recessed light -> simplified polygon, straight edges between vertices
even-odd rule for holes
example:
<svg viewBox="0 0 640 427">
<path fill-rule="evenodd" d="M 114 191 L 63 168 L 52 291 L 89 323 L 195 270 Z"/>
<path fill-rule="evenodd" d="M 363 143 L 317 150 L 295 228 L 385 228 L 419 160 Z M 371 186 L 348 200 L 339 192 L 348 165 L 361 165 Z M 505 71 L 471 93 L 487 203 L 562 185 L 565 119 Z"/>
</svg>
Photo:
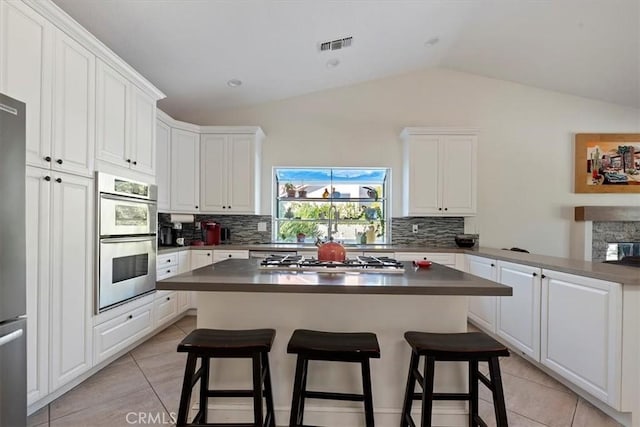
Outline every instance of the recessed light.
<svg viewBox="0 0 640 427">
<path fill-rule="evenodd" d="M 424 44 L 427 47 L 433 46 L 439 42 L 439 37 L 435 36 L 437 37 L 433 37 L 427 40 Z"/>
<path fill-rule="evenodd" d="M 230 79 L 232 80 L 228 80 L 227 85 L 230 87 L 234 87 L 232 88 L 238 87 L 242 85 L 242 81 L 238 79 Z"/>
<path fill-rule="evenodd" d="M 329 59 L 326 63 L 327 68 L 333 68 L 337 67 L 340 63 L 340 61 L 336 58 L 332 58 L 334 59 Z"/>
</svg>

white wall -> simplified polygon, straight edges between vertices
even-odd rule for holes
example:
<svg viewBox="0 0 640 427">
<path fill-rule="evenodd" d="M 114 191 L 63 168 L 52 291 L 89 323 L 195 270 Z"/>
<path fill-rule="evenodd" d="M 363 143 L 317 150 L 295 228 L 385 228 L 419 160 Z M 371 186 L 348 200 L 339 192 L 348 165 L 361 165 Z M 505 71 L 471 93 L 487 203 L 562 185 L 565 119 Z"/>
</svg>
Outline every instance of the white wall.
<svg viewBox="0 0 640 427">
<path fill-rule="evenodd" d="M 244 109 L 224 110 L 214 117 L 200 117 L 199 123 L 217 125 L 261 125 L 267 135 L 263 148 L 263 182 L 262 213 L 270 213 L 271 171 L 273 166 L 382 166 L 392 168 L 393 216 L 401 216 L 402 171 L 400 133 L 405 126 L 470 126 L 480 128 L 479 149 L 478 216 L 466 220 L 466 232 L 479 232 L 483 246 L 498 247 L 520 246 L 536 253 L 569 257 L 570 233 L 574 205 L 640 205 L 640 195 L 582 195 L 573 193 L 573 134 L 580 132 L 640 132 L 640 110 L 609 104 L 480 76 L 440 69 L 415 72 L 342 88 L 334 89 Z M 242 90 L 251 90 L 248 83 Z"/>
</svg>

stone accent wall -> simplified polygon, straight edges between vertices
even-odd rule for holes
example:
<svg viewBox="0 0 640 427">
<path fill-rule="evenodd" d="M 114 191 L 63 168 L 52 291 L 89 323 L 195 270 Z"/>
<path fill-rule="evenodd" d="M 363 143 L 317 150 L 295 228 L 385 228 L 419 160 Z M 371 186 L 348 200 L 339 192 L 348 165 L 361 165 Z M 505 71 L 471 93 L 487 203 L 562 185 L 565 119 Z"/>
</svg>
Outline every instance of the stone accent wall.
<svg viewBox="0 0 640 427">
<path fill-rule="evenodd" d="M 634 221 L 594 221 L 592 232 L 592 261 L 604 261 L 606 258 L 607 243 L 626 242 L 640 242 L 640 222 Z"/>
<path fill-rule="evenodd" d="M 464 217 L 397 217 L 392 219 L 392 244 L 399 245 L 441 247 L 456 247 L 454 239 L 456 235 L 464 233 Z M 414 234 L 411 229 L 414 224 L 418 224 L 418 232 Z"/>
<path fill-rule="evenodd" d="M 230 229 L 231 244 L 246 244 L 271 243 L 271 215 L 195 215 L 195 222 L 208 221 L 212 221 Z M 183 223 L 183 235 L 185 238 L 185 245 L 189 245 L 192 240 L 201 240 L 200 230 L 195 230 L 195 223 Z M 170 220 L 170 214 L 160 213 L 158 216 L 158 225 L 171 225 Z M 267 222 L 267 231 L 263 232 L 257 231 L 258 222 Z"/>
</svg>

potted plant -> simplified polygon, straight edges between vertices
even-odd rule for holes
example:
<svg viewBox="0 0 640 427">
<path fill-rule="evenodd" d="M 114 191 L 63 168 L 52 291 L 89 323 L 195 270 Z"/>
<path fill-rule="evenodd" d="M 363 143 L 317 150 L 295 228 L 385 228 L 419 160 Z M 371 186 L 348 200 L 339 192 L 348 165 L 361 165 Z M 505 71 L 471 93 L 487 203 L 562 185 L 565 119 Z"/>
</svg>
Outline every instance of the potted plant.
<svg viewBox="0 0 640 427">
<path fill-rule="evenodd" d="M 285 185 L 284 183 L 284 188 L 288 197 L 293 198 L 294 196 L 295 198 L 296 192 L 295 186 L 291 183 L 286 183 Z"/>
<path fill-rule="evenodd" d="M 303 198 L 307 197 L 307 193 L 306 188 L 303 184 L 303 186 L 299 187 L 298 192 L 298 196 L 299 198 Z"/>
</svg>

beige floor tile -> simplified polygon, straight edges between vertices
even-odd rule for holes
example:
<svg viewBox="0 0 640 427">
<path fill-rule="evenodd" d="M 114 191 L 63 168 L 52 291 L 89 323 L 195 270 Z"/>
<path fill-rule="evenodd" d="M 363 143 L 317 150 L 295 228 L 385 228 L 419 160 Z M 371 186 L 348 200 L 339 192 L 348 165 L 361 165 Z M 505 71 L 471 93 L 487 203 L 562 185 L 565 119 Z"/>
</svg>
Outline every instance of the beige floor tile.
<svg viewBox="0 0 640 427">
<path fill-rule="evenodd" d="M 573 427 L 619 427 L 621 425 L 593 406 L 588 402 L 581 398 L 579 398 L 573 422 Z"/>
<path fill-rule="evenodd" d="M 139 360 L 143 358 L 166 353 L 175 353 L 178 344 L 186 335 L 182 330 L 175 326 L 171 325 L 131 351 L 130 353 L 134 359 Z"/>
<path fill-rule="evenodd" d="M 53 420 L 84 409 L 93 407 L 108 401 L 113 400 L 140 390 L 151 390 L 150 386 L 142 372 L 135 363 L 133 359 L 116 364 L 108 366 L 50 404 L 50 419 Z"/>
<path fill-rule="evenodd" d="M 522 378 L 541 384 L 554 389 L 568 393 L 572 391 L 536 367 L 525 359 L 513 353 L 510 357 L 505 357 L 500 359 L 501 371 Z"/>
<path fill-rule="evenodd" d="M 49 406 L 47 405 L 31 415 L 27 417 L 27 427 L 35 427 L 44 424 L 48 424 L 49 420 Z"/>
<path fill-rule="evenodd" d="M 172 378 L 154 384 L 153 388 L 156 393 L 167 410 L 177 414 L 179 405 L 183 378 Z M 199 384 L 197 384 L 193 389 L 191 399 L 192 405 L 198 400 Z"/>
<path fill-rule="evenodd" d="M 149 389 L 140 391 L 103 403 L 88 408 L 51 421 L 51 427 L 73 427 L 77 426 L 108 427 L 134 425 L 157 426 L 166 426 L 171 425 L 173 421 L 162 405 L 153 391 Z"/>
<path fill-rule="evenodd" d="M 545 427 L 545 425 L 529 419 L 511 411 L 507 411 L 507 418 L 510 427 Z M 480 399 L 479 402 L 479 414 L 487 424 L 489 426 L 495 426 L 496 424 L 495 415 L 493 405 Z"/>
<path fill-rule="evenodd" d="M 196 316 L 186 316 L 181 319 L 177 321 L 174 325 L 181 329 L 186 334 L 188 334 L 196 328 Z"/>
<path fill-rule="evenodd" d="M 143 358 L 136 361 L 146 378 L 151 383 L 152 387 L 157 383 L 171 379 L 183 377 L 187 357 L 187 353 L 167 352 Z"/>
<path fill-rule="evenodd" d="M 572 393 L 567 393 L 524 379 L 505 373 L 503 379 L 506 405 L 508 410 L 530 419 L 551 427 L 570 427 L 577 403 L 577 396 Z M 488 402 L 492 402 L 491 394 L 485 386 L 479 386 L 480 398 Z"/>
<path fill-rule="evenodd" d="M 110 364 L 109 366 L 111 366 L 126 362 L 129 362 L 133 360 L 133 359 L 130 353 L 126 353 L 126 354 L 117 359 Z"/>
</svg>

